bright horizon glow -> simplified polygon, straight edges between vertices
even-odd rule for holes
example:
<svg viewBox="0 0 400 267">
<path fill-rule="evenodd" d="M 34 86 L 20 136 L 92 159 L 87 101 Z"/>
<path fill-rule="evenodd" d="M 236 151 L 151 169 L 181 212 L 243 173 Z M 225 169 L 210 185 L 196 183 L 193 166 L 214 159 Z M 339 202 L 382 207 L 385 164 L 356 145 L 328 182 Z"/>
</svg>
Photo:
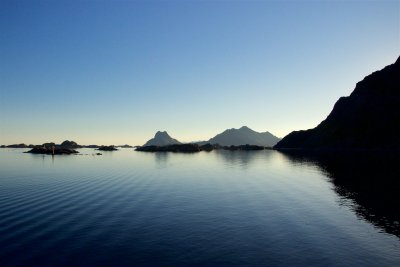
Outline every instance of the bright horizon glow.
<svg viewBox="0 0 400 267">
<path fill-rule="evenodd" d="M 81 2 L 59 1 L 0 1 L 0 144 L 28 143 L 39 144 L 52 141 L 59 143 L 67 139 L 83 144 L 119 144 L 141 145 L 154 136 L 156 131 L 165 130 L 173 137 L 182 142 L 206 140 L 227 129 L 245 126 L 260 132 L 268 131 L 280 138 L 292 131 L 313 128 L 326 118 L 339 97 L 349 95 L 357 83 L 369 74 L 395 62 L 400 53 L 400 1 L 332 1 L 198 2 L 164 1 L 160 2 L 120 1 L 93 1 Z"/>
</svg>

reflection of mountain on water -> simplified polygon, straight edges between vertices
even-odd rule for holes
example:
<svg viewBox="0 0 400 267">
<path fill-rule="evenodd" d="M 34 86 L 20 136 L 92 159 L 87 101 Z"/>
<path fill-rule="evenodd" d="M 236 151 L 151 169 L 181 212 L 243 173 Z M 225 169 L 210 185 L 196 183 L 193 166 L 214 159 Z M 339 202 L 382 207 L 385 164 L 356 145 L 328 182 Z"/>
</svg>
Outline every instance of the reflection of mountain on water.
<svg viewBox="0 0 400 267">
<path fill-rule="evenodd" d="M 162 152 L 160 153 L 155 153 L 153 154 L 155 158 L 156 166 L 157 164 L 158 168 L 165 168 L 169 165 L 168 164 L 169 153 Z"/>
<path fill-rule="evenodd" d="M 218 157 L 222 159 L 230 166 L 235 166 L 248 167 L 251 163 L 253 161 L 257 159 L 257 158 L 261 158 L 264 160 L 271 157 L 272 153 L 274 153 L 274 151 L 267 150 L 253 151 L 236 151 L 218 150 L 214 150 L 214 152 Z"/>
<path fill-rule="evenodd" d="M 351 154 L 309 155 L 290 153 L 283 154 L 294 162 L 301 162 L 313 163 L 326 172 L 334 186 L 335 191 L 342 197 L 348 200 L 352 200 L 350 205 L 357 215 L 365 219 L 389 233 L 400 237 L 400 199 L 399 195 L 400 189 L 400 168 L 397 166 L 400 155 L 396 153 L 385 155 L 381 153 L 374 154 L 370 153 L 353 153 Z M 347 201 L 343 202 L 348 205 Z"/>
</svg>

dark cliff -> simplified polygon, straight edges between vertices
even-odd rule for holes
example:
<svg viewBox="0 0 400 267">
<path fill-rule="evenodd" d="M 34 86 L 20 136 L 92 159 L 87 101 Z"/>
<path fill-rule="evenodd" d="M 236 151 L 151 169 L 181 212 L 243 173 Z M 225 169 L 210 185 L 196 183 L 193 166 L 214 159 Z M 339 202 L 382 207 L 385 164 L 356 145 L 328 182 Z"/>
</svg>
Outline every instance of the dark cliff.
<svg viewBox="0 0 400 267">
<path fill-rule="evenodd" d="M 289 134 L 280 141 L 274 148 L 279 149 L 387 149 L 400 149 L 400 135 L 397 133 L 400 128 L 400 56 L 395 63 L 388 66 L 365 77 L 362 81 L 357 83 L 355 90 L 347 97 L 342 97 L 337 101 L 328 117 L 315 128 L 303 131 L 295 131 Z"/>
</svg>

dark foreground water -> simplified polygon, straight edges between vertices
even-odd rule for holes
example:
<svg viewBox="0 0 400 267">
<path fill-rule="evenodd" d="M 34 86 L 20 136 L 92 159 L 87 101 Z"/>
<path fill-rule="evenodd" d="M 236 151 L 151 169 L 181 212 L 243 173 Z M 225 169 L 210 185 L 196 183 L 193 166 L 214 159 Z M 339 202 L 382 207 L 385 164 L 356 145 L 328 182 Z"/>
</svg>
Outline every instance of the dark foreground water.
<svg viewBox="0 0 400 267">
<path fill-rule="evenodd" d="M 400 266 L 400 234 L 398 196 L 398 166 L 376 162 L 369 164 L 290 156 L 274 151 L 233 152 L 227 151 L 202 152 L 195 154 L 153 153 L 136 152 L 129 149 L 105 153 L 101 156 L 93 156 L 94 150 L 82 149 L 88 155 L 52 156 L 24 154 L 22 149 L 0 149 L 0 266 L 270 266 Z"/>
</svg>

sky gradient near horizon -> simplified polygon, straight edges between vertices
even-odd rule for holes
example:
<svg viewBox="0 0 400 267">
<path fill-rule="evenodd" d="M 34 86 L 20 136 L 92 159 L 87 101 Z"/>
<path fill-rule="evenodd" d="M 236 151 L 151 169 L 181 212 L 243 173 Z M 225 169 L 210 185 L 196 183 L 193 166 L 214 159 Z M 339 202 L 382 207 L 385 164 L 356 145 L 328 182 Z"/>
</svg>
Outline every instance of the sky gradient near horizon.
<svg viewBox="0 0 400 267">
<path fill-rule="evenodd" d="M 338 98 L 350 94 L 358 81 L 370 73 L 395 62 L 400 53 L 400 1 L 166 1 L 0 1 L 0 144 L 59 142 L 68 139 L 83 144 L 124 144 L 139 145 L 152 138 L 157 130 L 166 130 L 172 137 L 184 142 L 208 139 L 228 128 L 238 128 L 245 125 L 257 131 L 269 131 L 280 138 L 292 131 L 314 127 L 327 116 Z"/>
</svg>

